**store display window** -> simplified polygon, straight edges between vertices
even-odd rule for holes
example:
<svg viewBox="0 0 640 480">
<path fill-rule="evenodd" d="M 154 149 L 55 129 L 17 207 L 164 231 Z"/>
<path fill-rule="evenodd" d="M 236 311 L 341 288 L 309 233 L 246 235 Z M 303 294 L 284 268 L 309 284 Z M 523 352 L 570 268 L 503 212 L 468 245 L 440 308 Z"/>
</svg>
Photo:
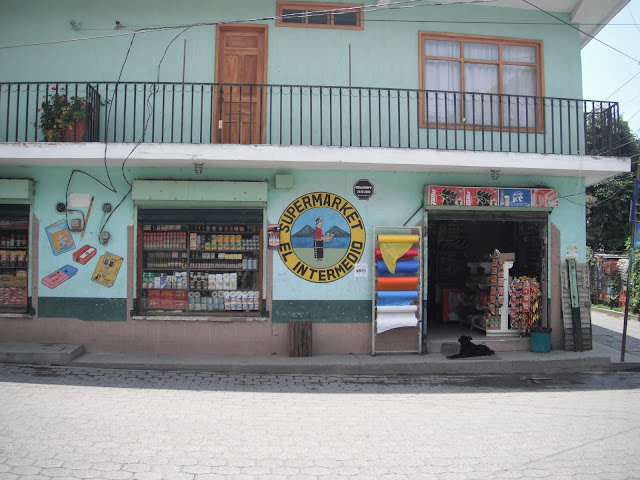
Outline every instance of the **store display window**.
<svg viewBox="0 0 640 480">
<path fill-rule="evenodd" d="M 0 312 L 23 313 L 27 311 L 29 302 L 28 289 L 29 255 L 29 207 L 25 205 L 1 205 L 0 210 Z"/>
<path fill-rule="evenodd" d="M 263 230 L 261 210 L 206 210 L 172 211 L 141 210 L 139 214 L 138 231 L 138 310 L 139 314 L 256 316 L 262 313 Z"/>
</svg>

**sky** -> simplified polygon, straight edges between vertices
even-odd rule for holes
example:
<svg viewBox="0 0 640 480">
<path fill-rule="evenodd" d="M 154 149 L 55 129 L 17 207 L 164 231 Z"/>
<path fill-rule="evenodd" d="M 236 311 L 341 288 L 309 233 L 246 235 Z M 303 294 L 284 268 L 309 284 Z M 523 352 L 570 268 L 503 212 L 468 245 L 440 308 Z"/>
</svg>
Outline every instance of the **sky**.
<svg viewBox="0 0 640 480">
<path fill-rule="evenodd" d="M 637 62 L 592 39 L 582 52 L 583 90 L 584 98 L 588 100 L 607 100 L 619 102 L 621 117 L 628 121 L 631 129 L 636 136 L 640 136 L 640 0 L 631 0 L 628 4 L 595 38 L 613 47 L 638 60 Z"/>
</svg>

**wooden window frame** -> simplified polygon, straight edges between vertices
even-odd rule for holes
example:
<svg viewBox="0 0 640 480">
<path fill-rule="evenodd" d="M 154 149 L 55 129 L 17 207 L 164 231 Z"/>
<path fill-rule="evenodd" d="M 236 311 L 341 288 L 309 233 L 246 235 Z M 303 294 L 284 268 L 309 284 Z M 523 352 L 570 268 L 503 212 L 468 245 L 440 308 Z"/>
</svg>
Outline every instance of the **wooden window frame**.
<svg viewBox="0 0 640 480">
<path fill-rule="evenodd" d="M 503 65 L 530 66 L 536 66 L 536 99 L 544 97 L 544 86 L 543 41 L 504 37 L 419 31 L 419 75 L 420 91 L 420 128 L 442 128 L 443 123 L 427 122 L 424 98 L 426 87 L 425 70 L 426 60 L 430 59 L 460 62 L 460 72 L 461 92 L 465 92 L 464 67 L 466 63 L 485 64 L 493 64 L 498 66 L 498 94 L 503 95 Z M 511 127 L 504 125 L 502 107 L 498 108 L 499 118 L 499 124 L 495 126 L 488 125 L 468 124 L 463 119 L 463 123 L 449 123 L 446 128 L 453 129 L 479 130 L 490 131 L 508 131 L 524 133 L 544 133 L 544 102 L 536 101 L 536 115 L 539 120 L 537 125 L 533 127 Z M 464 58 L 464 42 L 482 43 L 498 45 L 499 60 L 488 60 L 468 59 Z M 425 50 L 425 40 L 455 41 L 460 43 L 460 58 L 427 56 Z M 536 49 L 536 63 L 506 61 L 502 60 L 502 49 L 504 45 L 509 46 L 532 47 Z M 464 95 L 460 101 L 460 112 L 464 112 Z"/>
<path fill-rule="evenodd" d="M 276 7 L 276 26 L 281 27 L 315 28 L 334 29 L 363 30 L 364 25 L 363 4 L 334 3 L 320 3 L 304 1 L 302 2 L 278 1 Z M 357 19 L 357 25 L 353 26 L 349 25 L 337 25 L 333 23 L 333 10 L 351 9 L 356 13 Z M 305 13 L 303 23 L 290 23 L 282 22 L 282 17 L 284 9 L 303 10 Z M 312 24 L 308 23 L 308 14 L 315 11 L 326 11 L 329 15 L 330 24 Z"/>
</svg>

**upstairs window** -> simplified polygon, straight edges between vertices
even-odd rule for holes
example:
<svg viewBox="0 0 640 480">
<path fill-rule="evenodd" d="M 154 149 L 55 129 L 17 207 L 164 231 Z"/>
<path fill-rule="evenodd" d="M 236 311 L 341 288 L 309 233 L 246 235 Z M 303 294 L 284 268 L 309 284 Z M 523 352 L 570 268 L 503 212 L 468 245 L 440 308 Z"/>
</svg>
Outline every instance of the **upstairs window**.
<svg viewBox="0 0 640 480">
<path fill-rule="evenodd" d="M 363 18 L 362 5 L 356 4 L 330 3 L 300 2 L 288 2 L 285 1 L 277 3 L 277 16 L 276 25 L 294 27 L 323 28 L 348 29 L 363 29 Z"/>
<path fill-rule="evenodd" d="M 542 102 L 543 89 L 542 76 L 542 42 L 507 38 L 420 32 L 420 88 L 428 91 L 421 105 L 423 126 L 436 123 L 457 127 L 468 126 L 472 128 L 479 126 L 498 128 L 537 130 L 541 128 Z"/>
</svg>

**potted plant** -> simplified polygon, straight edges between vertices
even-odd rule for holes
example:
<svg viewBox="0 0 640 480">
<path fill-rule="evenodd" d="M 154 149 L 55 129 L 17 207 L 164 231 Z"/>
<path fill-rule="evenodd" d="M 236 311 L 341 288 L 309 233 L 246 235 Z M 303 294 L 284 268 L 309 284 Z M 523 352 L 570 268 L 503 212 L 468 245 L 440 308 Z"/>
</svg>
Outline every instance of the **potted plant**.
<svg viewBox="0 0 640 480">
<path fill-rule="evenodd" d="M 48 141 L 57 142 L 64 141 L 69 142 L 80 141 L 84 141 L 86 122 L 88 107 L 88 103 L 86 97 L 68 97 L 63 89 L 59 89 L 55 86 L 50 88 L 55 92 L 50 96 L 41 104 L 39 124 L 42 131 Z"/>
</svg>

